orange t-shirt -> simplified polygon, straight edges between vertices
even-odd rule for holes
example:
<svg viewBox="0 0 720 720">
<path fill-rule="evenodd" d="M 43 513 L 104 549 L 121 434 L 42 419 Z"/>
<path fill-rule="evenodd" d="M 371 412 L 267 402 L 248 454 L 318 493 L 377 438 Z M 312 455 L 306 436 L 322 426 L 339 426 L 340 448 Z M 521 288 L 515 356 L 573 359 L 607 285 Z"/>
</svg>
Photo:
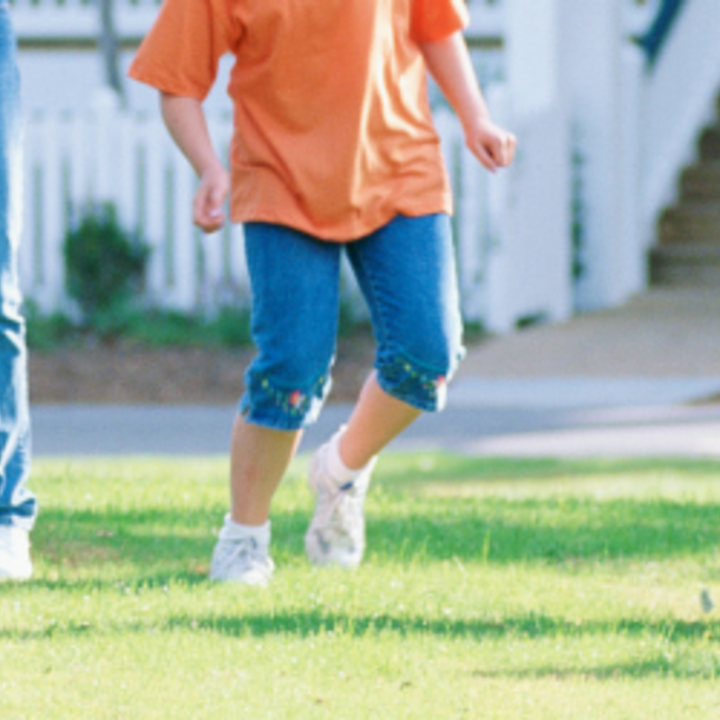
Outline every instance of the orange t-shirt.
<svg viewBox="0 0 720 720">
<path fill-rule="evenodd" d="M 234 105 L 234 132 L 231 150 L 231 217 L 234 222 L 263 221 L 287 225 L 325 240 L 344 241 L 359 238 L 389 222 L 397 213 L 411 216 L 452 210 L 450 188 L 427 98 L 426 68 L 417 43 L 442 39 L 465 26 L 468 16 L 462 0 L 165 0 L 157 21 L 142 44 L 130 70 L 130 76 L 166 92 L 204 100 L 215 80 L 219 58 L 230 51 L 236 58 L 228 90 Z"/>
</svg>

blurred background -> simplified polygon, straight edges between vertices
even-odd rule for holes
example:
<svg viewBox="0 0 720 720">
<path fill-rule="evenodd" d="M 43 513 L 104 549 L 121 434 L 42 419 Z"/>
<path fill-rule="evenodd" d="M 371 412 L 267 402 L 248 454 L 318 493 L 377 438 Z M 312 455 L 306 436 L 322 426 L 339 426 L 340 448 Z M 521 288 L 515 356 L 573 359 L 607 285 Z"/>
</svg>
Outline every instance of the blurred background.
<svg viewBox="0 0 720 720">
<path fill-rule="evenodd" d="M 464 151 L 461 128 L 433 87 L 431 97 L 456 196 L 455 226 L 464 315 L 469 326 L 498 336 L 529 325 L 560 322 L 580 313 L 616 307 L 650 287 L 715 287 L 720 281 L 720 139 L 716 110 L 720 76 L 720 2 L 705 0 L 470 0 L 471 23 L 466 37 L 495 121 L 514 130 L 520 139 L 516 165 L 492 178 Z M 11 0 L 19 39 L 26 119 L 25 216 L 21 279 L 32 319 L 54 316 L 117 325 L 118 306 L 81 298 L 72 282 L 79 263 L 68 256 L 68 241 L 110 231 L 135 251 L 114 258 L 133 282 L 116 294 L 147 310 L 210 318 L 247 307 L 248 293 L 240 226 L 204 238 L 191 224 L 191 201 L 196 179 L 161 125 L 156 92 L 126 79 L 127 67 L 160 8 L 155 0 Z M 220 153 L 227 158 L 231 127 L 231 107 L 225 92 L 232 61 L 228 56 L 221 63 L 218 81 L 206 104 L 212 135 Z M 362 318 L 364 312 L 351 277 L 345 278 L 346 316 Z"/>
</svg>

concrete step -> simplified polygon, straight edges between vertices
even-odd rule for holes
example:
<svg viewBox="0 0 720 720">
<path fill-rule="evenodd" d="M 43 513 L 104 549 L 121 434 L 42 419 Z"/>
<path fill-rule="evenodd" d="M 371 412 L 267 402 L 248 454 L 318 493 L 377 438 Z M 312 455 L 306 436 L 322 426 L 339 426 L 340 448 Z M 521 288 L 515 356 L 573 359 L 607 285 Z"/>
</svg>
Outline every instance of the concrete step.
<svg viewBox="0 0 720 720">
<path fill-rule="evenodd" d="M 680 183 L 681 200 L 706 202 L 715 200 L 720 202 L 720 160 L 700 162 L 689 166 L 682 171 Z"/>
<path fill-rule="evenodd" d="M 666 286 L 692 288 L 713 288 L 720 289 L 720 243 L 716 245 L 711 245 L 700 243 L 688 243 L 681 246 L 659 246 L 651 249 L 649 258 L 650 282 L 652 286 Z"/>
<path fill-rule="evenodd" d="M 699 161 L 683 170 L 680 179 L 680 202 L 663 213 L 658 222 L 658 245 L 649 252 L 649 267 L 650 283 L 655 286 L 678 288 L 697 288 L 720 289 L 720 95 L 716 107 L 718 121 L 701 132 L 697 142 Z"/>
<path fill-rule="evenodd" d="M 720 248 L 720 202 L 685 202 L 679 205 L 667 209 L 660 218 L 659 227 L 659 242 L 660 246 L 694 243 L 707 244 L 717 244 Z"/>
<path fill-rule="evenodd" d="M 702 161 L 711 161 L 720 160 L 720 125 L 714 125 L 705 128 L 702 132 L 698 140 L 698 148 L 699 156 Z"/>
</svg>

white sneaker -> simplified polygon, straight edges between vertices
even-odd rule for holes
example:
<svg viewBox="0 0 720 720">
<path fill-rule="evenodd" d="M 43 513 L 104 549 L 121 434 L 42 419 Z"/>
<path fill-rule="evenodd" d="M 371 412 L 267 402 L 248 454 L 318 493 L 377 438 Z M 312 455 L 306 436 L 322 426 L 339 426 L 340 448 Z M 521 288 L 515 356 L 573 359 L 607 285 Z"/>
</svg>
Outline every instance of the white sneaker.
<svg viewBox="0 0 720 720">
<path fill-rule="evenodd" d="M 30 578 L 33 570 L 30 555 L 30 549 L 29 534 L 26 530 L 12 526 L 1 525 L 0 530 L 0 580 L 26 580 Z"/>
<path fill-rule="evenodd" d="M 219 539 L 216 545 L 211 562 L 210 579 L 222 582 L 234 582 L 257 586 L 266 586 L 271 579 L 274 569 L 274 564 L 268 553 L 267 548 L 262 548 L 254 537 L 245 537 L 240 539 Z"/>
<path fill-rule="evenodd" d="M 375 462 L 374 458 L 362 471 L 355 480 L 340 486 L 329 474 L 326 467 L 326 458 L 329 448 L 329 443 L 320 447 L 312 458 L 308 478 L 309 487 L 316 495 L 316 506 L 314 515 L 305 537 L 306 552 L 311 563 L 321 566 L 336 565 L 346 568 L 353 568 L 359 565 L 363 557 L 365 546 L 365 533 L 364 502 Z"/>
</svg>

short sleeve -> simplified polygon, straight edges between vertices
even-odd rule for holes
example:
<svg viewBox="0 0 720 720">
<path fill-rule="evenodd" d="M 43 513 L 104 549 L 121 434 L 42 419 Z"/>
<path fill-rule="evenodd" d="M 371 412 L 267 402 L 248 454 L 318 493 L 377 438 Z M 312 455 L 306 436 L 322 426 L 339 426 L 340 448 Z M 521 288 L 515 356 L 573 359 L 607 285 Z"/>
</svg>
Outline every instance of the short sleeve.
<svg viewBox="0 0 720 720">
<path fill-rule="evenodd" d="M 231 17 L 224 0 L 165 0 L 156 21 L 141 45 L 129 70 L 130 77 L 165 92 L 204 100 L 214 83 L 217 73 L 219 59 L 225 54 L 233 50 L 239 40 L 239 34 L 232 24 Z"/>
<path fill-rule="evenodd" d="M 467 8 L 463 0 L 411 0 L 411 35 L 413 40 L 418 43 L 442 40 L 455 32 L 464 28 L 469 24 L 469 17 Z"/>
</svg>

